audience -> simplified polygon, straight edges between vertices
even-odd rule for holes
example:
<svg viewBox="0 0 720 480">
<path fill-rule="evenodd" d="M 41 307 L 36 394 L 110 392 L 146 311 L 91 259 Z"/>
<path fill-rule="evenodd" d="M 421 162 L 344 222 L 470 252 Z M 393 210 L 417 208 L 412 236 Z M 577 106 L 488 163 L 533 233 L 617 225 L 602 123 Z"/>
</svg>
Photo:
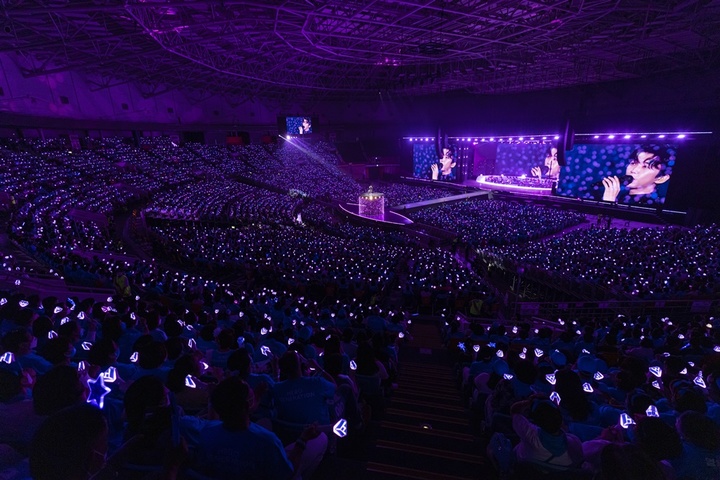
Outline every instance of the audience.
<svg viewBox="0 0 720 480">
<path fill-rule="evenodd" d="M 445 317 L 443 338 L 457 364 L 458 385 L 488 426 L 506 422 L 520 468 L 530 467 L 537 473 L 588 473 L 598 478 L 717 479 L 720 466 L 720 369 L 720 324 L 712 317 L 581 318 L 544 322 L 532 318 L 500 319 L 507 292 L 467 263 L 475 257 L 533 278 L 592 283 L 633 298 L 708 297 L 718 293 L 717 226 L 628 229 L 585 227 L 583 214 L 496 200 L 469 200 L 422 209 L 409 214 L 418 222 L 459 235 L 454 250 L 424 246 L 425 240 L 408 232 L 353 225 L 333 213 L 333 203 L 354 201 L 365 188 L 338 169 L 337 151 L 329 143 L 308 141 L 282 146 L 214 147 L 196 144 L 176 145 L 167 138 L 154 138 L 133 147 L 119 139 L 89 140 L 87 149 L 72 152 L 58 140 L 4 140 L 0 146 L 1 185 L 16 201 L 9 224 L 10 237 L 34 262 L 21 268 L 18 259 L 5 255 L 3 266 L 28 277 L 42 273 L 65 283 L 113 291 L 107 299 L 26 295 L 13 291 L 0 293 L 0 461 L 20 464 L 28 458 L 32 478 L 109 478 L 128 469 L 150 468 L 163 478 L 176 478 L 183 469 L 214 478 L 309 478 L 333 443 L 324 432 L 339 418 L 347 418 L 351 433 L 362 435 L 370 407 L 381 410 L 400 373 L 398 347 L 411 336 L 411 311 Z M 444 188 L 381 184 L 390 206 L 448 196 Z M 143 226 L 144 261 L 125 245 L 113 220 L 132 211 Z"/>
</svg>

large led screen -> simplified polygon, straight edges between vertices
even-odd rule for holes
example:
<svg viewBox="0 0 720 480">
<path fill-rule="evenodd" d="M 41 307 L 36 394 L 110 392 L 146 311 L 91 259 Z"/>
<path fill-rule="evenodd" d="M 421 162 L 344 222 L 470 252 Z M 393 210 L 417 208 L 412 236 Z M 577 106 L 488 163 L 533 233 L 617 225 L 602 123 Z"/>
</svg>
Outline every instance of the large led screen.
<svg viewBox="0 0 720 480">
<path fill-rule="evenodd" d="M 415 143 L 413 146 L 413 165 L 414 171 L 413 176 L 417 178 L 446 181 L 452 181 L 456 180 L 456 169 L 457 163 L 455 158 L 455 154 L 452 147 L 442 149 L 442 154 L 438 156 L 434 143 Z"/>
<path fill-rule="evenodd" d="M 566 166 L 562 168 L 557 191 L 558 195 L 576 198 L 597 200 L 634 205 L 659 206 L 664 203 L 676 158 L 676 146 L 651 144 L 647 145 L 633 144 L 576 144 L 574 148 L 566 153 Z"/>
<path fill-rule="evenodd" d="M 517 176 L 523 175 L 541 178 L 548 178 L 557 179 L 560 171 L 557 158 L 557 149 L 554 145 L 546 144 L 526 144 L 522 143 L 514 144 L 499 143 L 497 146 L 497 151 L 494 170 L 494 175 Z"/>
</svg>

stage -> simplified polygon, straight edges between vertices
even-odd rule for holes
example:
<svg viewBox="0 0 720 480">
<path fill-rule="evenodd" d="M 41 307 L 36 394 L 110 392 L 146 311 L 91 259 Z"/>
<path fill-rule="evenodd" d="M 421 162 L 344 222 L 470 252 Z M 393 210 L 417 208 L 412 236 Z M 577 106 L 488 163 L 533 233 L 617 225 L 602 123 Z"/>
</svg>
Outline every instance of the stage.
<svg viewBox="0 0 720 480">
<path fill-rule="evenodd" d="M 360 215 L 359 211 L 360 207 L 360 203 L 341 203 L 343 204 L 338 204 L 339 208 L 345 212 L 359 219 L 382 224 L 397 225 L 409 225 L 413 223 L 412 220 L 391 210 L 387 210 L 381 215 L 375 215 L 371 216 L 367 215 Z"/>
</svg>

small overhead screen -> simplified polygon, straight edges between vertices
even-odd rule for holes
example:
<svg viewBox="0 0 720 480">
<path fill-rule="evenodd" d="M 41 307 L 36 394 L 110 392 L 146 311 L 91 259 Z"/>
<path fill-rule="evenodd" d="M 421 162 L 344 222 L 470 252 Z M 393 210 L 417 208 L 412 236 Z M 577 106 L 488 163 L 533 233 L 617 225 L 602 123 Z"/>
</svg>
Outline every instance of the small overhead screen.
<svg viewBox="0 0 720 480">
<path fill-rule="evenodd" d="M 317 132 L 317 120 L 315 117 L 308 115 L 298 115 L 294 116 L 283 116 L 284 122 L 280 122 L 284 129 L 285 135 L 309 135 Z"/>
</svg>

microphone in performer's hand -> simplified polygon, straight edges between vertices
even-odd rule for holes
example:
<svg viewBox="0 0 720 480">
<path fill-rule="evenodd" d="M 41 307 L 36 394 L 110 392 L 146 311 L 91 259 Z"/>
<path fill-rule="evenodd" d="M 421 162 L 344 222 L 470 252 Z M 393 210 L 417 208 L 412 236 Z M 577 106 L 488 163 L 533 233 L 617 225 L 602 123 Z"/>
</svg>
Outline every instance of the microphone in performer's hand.
<svg viewBox="0 0 720 480">
<path fill-rule="evenodd" d="M 630 175 L 626 175 L 622 176 L 618 176 L 621 185 L 625 186 L 631 183 L 634 179 L 634 177 Z M 595 187 L 602 187 L 603 185 L 603 181 L 602 179 L 594 183 L 590 186 Z"/>
</svg>

